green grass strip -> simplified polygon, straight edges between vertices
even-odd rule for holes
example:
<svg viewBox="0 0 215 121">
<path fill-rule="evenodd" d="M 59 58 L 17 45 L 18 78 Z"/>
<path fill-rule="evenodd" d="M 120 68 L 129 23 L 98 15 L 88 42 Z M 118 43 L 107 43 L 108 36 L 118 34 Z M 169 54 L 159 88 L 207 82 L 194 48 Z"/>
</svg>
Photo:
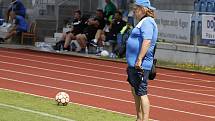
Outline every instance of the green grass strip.
<svg viewBox="0 0 215 121">
<path fill-rule="evenodd" d="M 43 98 L 24 94 L 22 93 L 14 92 L 12 91 L 0 90 L 0 114 L 4 114 L 0 116 L 0 121 L 66 121 L 62 119 L 59 118 L 71 119 L 77 121 L 134 121 L 136 117 L 128 116 L 124 115 L 97 109 L 93 108 L 86 107 L 74 104 L 70 104 L 66 106 L 57 106 L 56 102 L 53 100 Z M 58 119 L 56 118 L 59 117 Z"/>
<path fill-rule="evenodd" d="M 202 66 L 189 63 L 176 63 L 168 61 L 164 61 L 158 60 L 157 62 L 157 66 L 166 68 L 177 69 L 190 71 L 199 72 L 211 74 L 213 74 L 214 76 L 215 72 L 215 66 Z M 105 60 L 116 61 L 126 63 L 126 59 L 125 58 L 121 59 L 123 58 L 118 58 L 112 59 L 108 57 L 101 57 L 98 59 Z"/>
<path fill-rule="evenodd" d="M 184 64 L 176 63 L 165 61 L 158 61 L 157 64 L 159 66 L 169 68 L 167 67 L 174 68 L 184 70 L 192 71 L 201 72 L 212 74 L 215 74 L 215 67 L 201 66 L 193 64 L 188 63 Z"/>
</svg>

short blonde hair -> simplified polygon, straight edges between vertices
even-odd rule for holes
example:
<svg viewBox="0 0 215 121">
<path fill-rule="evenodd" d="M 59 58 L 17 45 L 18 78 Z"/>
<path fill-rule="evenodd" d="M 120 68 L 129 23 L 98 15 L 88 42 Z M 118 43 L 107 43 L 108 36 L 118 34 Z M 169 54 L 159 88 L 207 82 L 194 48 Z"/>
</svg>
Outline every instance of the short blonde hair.
<svg viewBox="0 0 215 121">
<path fill-rule="evenodd" d="M 144 16 L 155 18 L 155 14 L 153 10 L 149 9 L 150 8 L 143 7 L 146 15 Z"/>
<path fill-rule="evenodd" d="M 155 18 L 155 15 L 154 10 L 152 10 L 146 7 L 138 5 L 133 5 L 133 8 L 137 7 L 143 10 L 144 10 L 145 16 L 146 17 L 150 17 Z"/>
</svg>

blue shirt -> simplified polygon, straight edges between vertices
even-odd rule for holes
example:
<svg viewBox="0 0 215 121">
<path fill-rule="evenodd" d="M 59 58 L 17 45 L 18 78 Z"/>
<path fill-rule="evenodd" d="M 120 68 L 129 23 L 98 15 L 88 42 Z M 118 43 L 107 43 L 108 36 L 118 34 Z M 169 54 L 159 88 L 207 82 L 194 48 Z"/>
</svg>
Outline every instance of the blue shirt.
<svg viewBox="0 0 215 121">
<path fill-rule="evenodd" d="M 10 5 L 8 11 L 10 11 L 8 12 L 13 11 L 18 15 L 25 17 L 26 11 L 26 9 L 23 4 L 20 0 L 16 0 L 13 4 Z"/>
<path fill-rule="evenodd" d="M 142 45 L 143 41 L 146 40 L 150 40 L 151 42 L 150 46 L 145 56 L 142 61 L 142 65 L 143 69 L 147 70 L 151 70 L 152 65 L 153 61 L 153 53 L 156 42 L 157 41 L 158 31 L 157 25 L 152 17 L 146 17 L 142 23 L 139 27 L 137 26 L 133 29 L 128 39 L 126 47 L 126 59 L 129 67 L 135 67 L 136 61 L 139 55 Z"/>
<path fill-rule="evenodd" d="M 28 27 L 28 25 L 26 21 L 22 16 L 16 15 L 15 22 L 16 26 L 17 24 L 17 29 L 21 31 L 27 31 Z"/>
</svg>

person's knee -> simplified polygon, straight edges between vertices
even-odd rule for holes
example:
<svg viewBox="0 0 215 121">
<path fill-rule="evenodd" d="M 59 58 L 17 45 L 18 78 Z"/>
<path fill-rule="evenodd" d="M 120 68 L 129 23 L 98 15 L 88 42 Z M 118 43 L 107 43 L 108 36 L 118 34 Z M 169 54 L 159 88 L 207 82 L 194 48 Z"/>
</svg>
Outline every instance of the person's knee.
<svg viewBox="0 0 215 121">
<path fill-rule="evenodd" d="M 69 37 L 74 36 L 73 33 L 69 33 L 68 35 Z"/>
<path fill-rule="evenodd" d="M 15 35 L 19 32 L 15 31 L 12 31 L 11 34 L 13 35 Z"/>
<path fill-rule="evenodd" d="M 101 37 L 101 41 L 105 41 L 106 38 L 104 33 L 103 35 L 102 33 Z"/>
<path fill-rule="evenodd" d="M 64 33 L 63 32 L 62 37 L 66 37 L 67 35 L 68 34 Z"/>
<path fill-rule="evenodd" d="M 87 35 L 83 34 L 79 37 L 83 40 L 86 40 L 86 36 Z"/>
<path fill-rule="evenodd" d="M 82 34 L 78 34 L 77 36 L 76 34 L 76 38 L 77 40 L 80 39 L 81 35 Z"/>
<path fill-rule="evenodd" d="M 76 36 L 72 33 L 71 32 L 69 36 L 70 40 L 76 39 Z"/>
<path fill-rule="evenodd" d="M 70 40 L 71 38 L 71 37 L 67 35 L 66 37 L 66 41 Z"/>
</svg>

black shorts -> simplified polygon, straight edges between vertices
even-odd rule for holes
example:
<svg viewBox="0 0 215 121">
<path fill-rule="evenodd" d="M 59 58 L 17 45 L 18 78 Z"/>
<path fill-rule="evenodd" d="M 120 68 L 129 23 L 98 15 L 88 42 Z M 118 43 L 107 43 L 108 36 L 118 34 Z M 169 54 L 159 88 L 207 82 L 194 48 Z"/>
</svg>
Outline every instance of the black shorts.
<svg viewBox="0 0 215 121">
<path fill-rule="evenodd" d="M 105 35 L 106 36 L 105 41 L 108 42 L 110 40 L 115 40 L 113 41 L 117 42 L 117 36 L 115 34 L 108 32 L 106 32 Z"/>
<path fill-rule="evenodd" d="M 85 29 L 83 32 L 84 35 L 85 33 L 85 37 L 86 36 L 88 41 L 93 40 L 91 39 L 95 39 L 95 36 L 97 32 L 98 28 L 97 28 L 93 26 L 90 26 L 86 28 Z"/>
<path fill-rule="evenodd" d="M 134 88 L 135 92 L 136 95 L 139 96 L 147 95 L 148 91 L 147 90 L 148 82 L 148 78 L 150 71 L 148 70 L 144 70 L 144 73 L 141 72 L 133 67 L 128 67 L 127 70 L 128 78 L 127 80 L 132 87 Z"/>
<path fill-rule="evenodd" d="M 88 41 L 89 41 L 95 38 L 95 34 L 94 33 L 90 34 L 91 33 L 85 33 L 85 35 Z"/>
</svg>

